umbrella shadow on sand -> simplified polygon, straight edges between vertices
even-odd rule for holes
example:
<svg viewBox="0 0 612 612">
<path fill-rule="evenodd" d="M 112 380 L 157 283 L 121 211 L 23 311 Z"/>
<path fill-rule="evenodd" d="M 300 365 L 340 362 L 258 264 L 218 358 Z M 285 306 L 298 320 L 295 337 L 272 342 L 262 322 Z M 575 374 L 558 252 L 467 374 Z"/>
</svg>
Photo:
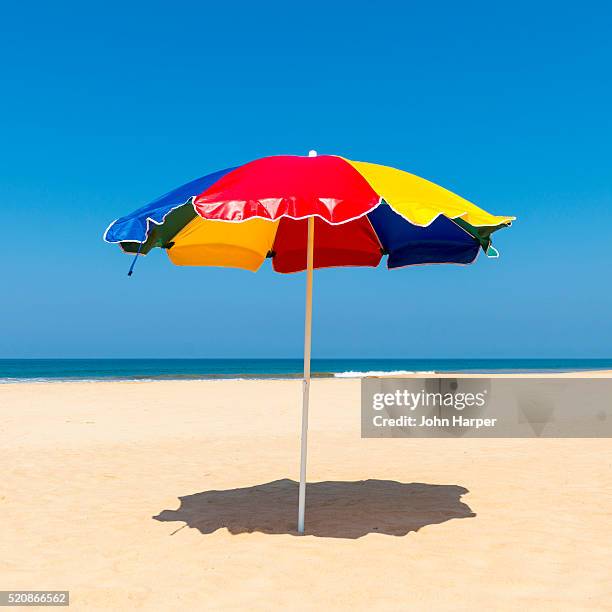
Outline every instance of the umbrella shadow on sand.
<svg viewBox="0 0 612 612">
<path fill-rule="evenodd" d="M 459 485 L 437 485 L 418 483 L 404 483 L 388 480 L 366 480 L 353 482 L 341 481 L 314 482 L 307 485 L 305 534 L 323 537 L 355 539 L 373 533 L 402 536 L 428 525 L 438 524 L 453 519 L 476 517 L 475 513 L 460 498 L 469 491 Z M 164 522 L 183 521 L 186 526 L 197 529 L 203 534 L 210 534 L 223 527 L 233 534 L 256 532 L 296 535 L 298 483 L 288 478 L 245 488 L 207 491 L 181 497 L 178 510 L 164 510 L 153 519 Z"/>
</svg>

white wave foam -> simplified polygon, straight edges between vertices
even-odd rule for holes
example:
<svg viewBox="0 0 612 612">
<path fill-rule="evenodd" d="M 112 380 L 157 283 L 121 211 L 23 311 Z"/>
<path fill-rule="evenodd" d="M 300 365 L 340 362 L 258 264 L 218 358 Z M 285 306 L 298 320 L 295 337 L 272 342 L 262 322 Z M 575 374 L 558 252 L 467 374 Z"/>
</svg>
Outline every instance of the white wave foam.
<svg viewBox="0 0 612 612">
<path fill-rule="evenodd" d="M 123 383 L 140 383 L 163 382 L 213 382 L 236 381 L 249 381 L 272 380 L 276 381 L 289 380 L 301 380 L 301 377 L 273 376 L 226 376 L 220 375 L 215 377 L 210 376 L 183 378 L 159 378 L 117 377 L 81 378 L 0 378 L 0 384 L 51 383 L 114 383 L 118 382 Z"/>
<path fill-rule="evenodd" d="M 434 374 L 436 371 L 416 371 L 396 370 L 394 371 L 350 371 L 335 373 L 333 377 L 342 378 L 351 378 L 374 377 L 409 375 L 417 374 L 422 375 Z"/>
</svg>

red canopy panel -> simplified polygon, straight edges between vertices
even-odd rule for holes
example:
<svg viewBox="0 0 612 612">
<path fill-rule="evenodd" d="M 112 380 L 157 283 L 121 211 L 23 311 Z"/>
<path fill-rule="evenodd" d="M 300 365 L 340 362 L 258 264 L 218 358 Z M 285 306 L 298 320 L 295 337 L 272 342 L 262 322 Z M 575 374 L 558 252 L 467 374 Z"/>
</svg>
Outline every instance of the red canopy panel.
<svg viewBox="0 0 612 612">
<path fill-rule="evenodd" d="M 318 215 L 332 224 L 345 222 L 362 216 L 378 205 L 380 198 L 361 174 L 342 158 L 334 156 L 302 157 L 297 156 L 277 156 L 258 159 L 230 171 L 194 198 L 194 206 L 198 214 L 204 218 L 231 221 L 242 221 L 255 217 L 274 219 L 285 217 L 299 219 L 314 215 Z"/>
<path fill-rule="evenodd" d="M 314 226 L 314 268 L 345 266 L 364 266 L 375 267 L 379 265 L 382 255 L 381 245 L 368 218 L 365 216 L 341 225 L 332 225 L 315 216 Z M 273 269 L 278 272 L 285 273 L 298 272 L 306 269 L 306 256 L 308 220 L 281 218 L 273 246 Z"/>
</svg>

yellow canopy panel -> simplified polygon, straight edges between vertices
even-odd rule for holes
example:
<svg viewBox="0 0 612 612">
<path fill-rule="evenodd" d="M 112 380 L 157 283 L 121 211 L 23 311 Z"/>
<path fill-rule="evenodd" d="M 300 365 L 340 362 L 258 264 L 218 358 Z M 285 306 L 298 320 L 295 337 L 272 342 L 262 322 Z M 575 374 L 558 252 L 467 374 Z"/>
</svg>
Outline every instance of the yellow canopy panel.
<svg viewBox="0 0 612 612">
<path fill-rule="evenodd" d="M 238 223 L 202 219 L 199 215 L 186 225 L 173 239 L 174 245 L 167 251 L 170 259 L 175 265 L 196 266 L 216 266 L 238 268 L 255 271 L 259 269 L 273 245 L 279 221 L 271 221 L 257 218 Z"/>
<path fill-rule="evenodd" d="M 350 164 L 364 177 L 376 193 L 380 196 L 398 213 L 417 226 L 429 226 L 440 213 L 451 219 L 460 217 L 472 226 L 496 226 L 513 221 L 516 217 L 492 215 L 457 195 L 431 182 L 412 174 L 386 166 L 365 162 L 346 161 Z"/>
</svg>

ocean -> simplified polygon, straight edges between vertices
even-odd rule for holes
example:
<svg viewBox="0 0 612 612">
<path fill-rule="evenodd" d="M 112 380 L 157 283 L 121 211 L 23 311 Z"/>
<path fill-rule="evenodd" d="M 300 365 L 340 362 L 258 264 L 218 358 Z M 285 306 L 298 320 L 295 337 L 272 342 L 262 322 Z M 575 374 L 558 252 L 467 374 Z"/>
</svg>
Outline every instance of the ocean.
<svg viewBox="0 0 612 612">
<path fill-rule="evenodd" d="M 301 376 L 303 364 L 301 359 L 210 359 L 0 359 L 0 383 L 35 381 L 118 381 L 224 379 L 297 378 Z M 368 375 L 417 372 L 427 373 L 445 371 L 473 373 L 552 372 L 612 369 L 612 359 L 452 359 L 316 358 L 311 361 L 313 377 L 362 377 Z"/>
</svg>

